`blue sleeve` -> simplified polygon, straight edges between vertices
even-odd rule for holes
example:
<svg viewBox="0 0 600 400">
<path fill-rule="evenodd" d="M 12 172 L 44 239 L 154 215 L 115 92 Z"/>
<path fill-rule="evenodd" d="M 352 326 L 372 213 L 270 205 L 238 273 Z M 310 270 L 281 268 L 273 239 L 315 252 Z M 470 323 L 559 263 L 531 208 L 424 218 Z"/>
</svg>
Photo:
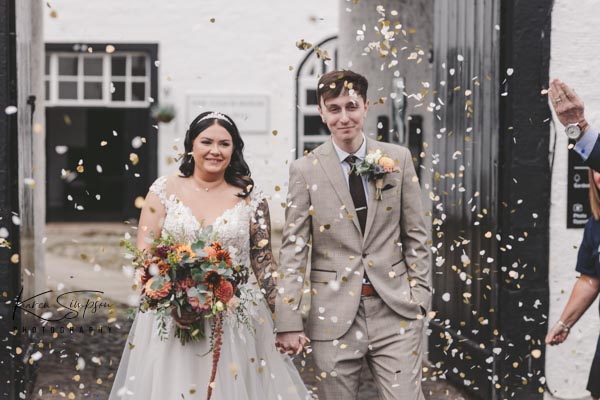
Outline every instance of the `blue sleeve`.
<svg viewBox="0 0 600 400">
<path fill-rule="evenodd" d="M 576 145 L 574 150 L 578 153 L 583 160 L 584 164 L 590 167 L 595 170 L 600 172 L 600 137 L 597 132 L 590 127 Z"/>
<path fill-rule="evenodd" d="M 598 134 L 591 126 L 582 136 L 577 142 L 574 147 L 574 150 L 579 154 L 583 161 L 587 161 L 591 154 L 598 139 Z"/>
<path fill-rule="evenodd" d="M 584 230 L 584 236 L 579 249 L 577 260 L 576 271 L 582 274 L 593 276 L 598 276 L 598 273 L 600 265 L 598 248 L 600 244 L 600 241 L 596 239 L 598 236 L 595 231 L 600 228 L 600 224 L 595 221 L 593 215 L 587 223 Z"/>
</svg>

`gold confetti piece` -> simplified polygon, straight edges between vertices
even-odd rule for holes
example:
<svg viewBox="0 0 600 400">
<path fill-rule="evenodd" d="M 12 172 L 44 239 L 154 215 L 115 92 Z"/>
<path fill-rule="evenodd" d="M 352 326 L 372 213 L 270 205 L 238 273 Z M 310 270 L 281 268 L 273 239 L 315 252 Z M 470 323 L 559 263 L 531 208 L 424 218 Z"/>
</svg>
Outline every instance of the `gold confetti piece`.
<svg viewBox="0 0 600 400">
<path fill-rule="evenodd" d="M 143 208 L 145 201 L 144 197 L 140 196 L 137 196 L 134 202 L 135 207 L 139 209 Z"/>
<path fill-rule="evenodd" d="M 269 244 L 269 240 L 265 239 L 263 239 L 259 241 L 257 245 L 258 248 L 261 249 L 268 245 Z"/>
<path fill-rule="evenodd" d="M 22 353 L 22 349 L 20 347 L 16 347 L 15 351 L 17 355 L 23 354 Z"/>
<path fill-rule="evenodd" d="M 57 18 L 57 16 L 58 16 L 56 11 L 54 10 L 50 11 L 50 14 L 49 14 L 51 18 Z"/>
<path fill-rule="evenodd" d="M 308 49 L 312 48 L 312 44 L 304 41 L 304 39 L 302 39 L 296 42 L 296 47 L 301 50 L 308 50 Z"/>
<path fill-rule="evenodd" d="M 79 382 L 80 380 L 80 375 L 75 375 L 73 378 L 74 381 Z"/>
<path fill-rule="evenodd" d="M 101 378 L 98 378 L 96 381 L 97 384 L 101 385 L 103 382 Z"/>
<path fill-rule="evenodd" d="M 272 133 L 273 136 L 277 136 L 278 135 L 278 131 L 277 130 L 273 130 Z"/>
<path fill-rule="evenodd" d="M 532 357 L 536 359 L 540 358 L 542 354 L 541 350 L 537 349 L 535 349 L 531 351 L 531 353 Z"/>
<path fill-rule="evenodd" d="M 130 153 L 129 158 L 131 162 L 134 166 L 138 164 L 139 163 L 139 159 L 138 155 L 134 153 Z"/>
<path fill-rule="evenodd" d="M 109 143 L 106 141 L 101 141 L 100 144 L 101 147 L 103 147 L 107 145 Z"/>
<path fill-rule="evenodd" d="M 10 259 L 10 261 L 14 264 L 20 263 L 19 262 L 20 258 L 19 255 L 20 254 L 13 254 Z"/>
<path fill-rule="evenodd" d="M 288 65 L 288 70 L 290 71 L 294 70 L 294 67 L 290 65 L 289 67 Z"/>
<path fill-rule="evenodd" d="M 70 392 L 67 397 L 69 398 L 67 399 L 74 400 L 76 398 L 74 393 L 72 392 Z"/>
<path fill-rule="evenodd" d="M 80 165 L 76 167 L 76 169 L 78 173 L 83 173 L 84 171 L 84 166 Z"/>
<path fill-rule="evenodd" d="M 114 53 L 116 49 L 115 48 L 113 45 L 107 45 L 105 48 L 105 52 L 109 54 L 110 54 Z"/>
<path fill-rule="evenodd" d="M 211 23 L 215 23 L 216 19 L 215 18 L 211 18 L 210 21 Z"/>
</svg>

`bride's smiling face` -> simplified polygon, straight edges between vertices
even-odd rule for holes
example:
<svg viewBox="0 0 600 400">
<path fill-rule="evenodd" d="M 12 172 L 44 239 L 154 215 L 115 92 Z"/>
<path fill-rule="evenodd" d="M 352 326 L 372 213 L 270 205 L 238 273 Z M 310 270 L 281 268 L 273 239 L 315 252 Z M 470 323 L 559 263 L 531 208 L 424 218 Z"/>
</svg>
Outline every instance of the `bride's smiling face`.
<svg viewBox="0 0 600 400">
<path fill-rule="evenodd" d="M 227 167 L 230 163 L 234 148 L 232 138 L 229 132 L 224 128 L 216 123 L 201 132 L 194 140 L 192 150 L 194 161 L 196 166 L 200 171 L 211 174 L 224 174 Z"/>
</svg>

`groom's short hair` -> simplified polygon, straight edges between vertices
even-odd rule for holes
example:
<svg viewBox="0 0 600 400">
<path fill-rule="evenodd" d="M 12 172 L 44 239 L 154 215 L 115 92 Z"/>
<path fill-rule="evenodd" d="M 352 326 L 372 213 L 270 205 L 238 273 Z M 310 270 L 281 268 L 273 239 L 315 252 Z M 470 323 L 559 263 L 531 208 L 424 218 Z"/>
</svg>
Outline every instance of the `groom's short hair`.
<svg viewBox="0 0 600 400">
<path fill-rule="evenodd" d="M 317 103 L 321 105 L 321 99 L 326 100 L 337 97 L 351 90 L 362 97 L 365 102 L 367 101 L 367 97 L 368 81 L 364 76 L 349 70 L 335 70 L 322 75 L 318 82 L 317 93 Z"/>
</svg>

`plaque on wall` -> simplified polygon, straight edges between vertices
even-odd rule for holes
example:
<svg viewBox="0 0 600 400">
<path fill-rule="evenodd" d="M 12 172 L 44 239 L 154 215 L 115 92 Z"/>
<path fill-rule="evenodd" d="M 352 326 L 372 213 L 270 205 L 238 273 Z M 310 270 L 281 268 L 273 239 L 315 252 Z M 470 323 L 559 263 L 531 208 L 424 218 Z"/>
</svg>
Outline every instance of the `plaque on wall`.
<svg viewBox="0 0 600 400">
<path fill-rule="evenodd" d="M 187 121 L 191 122 L 196 116 L 205 111 L 215 111 L 223 113 L 232 118 L 241 134 L 250 133 L 267 133 L 269 130 L 269 97 L 265 95 L 243 95 L 235 94 L 225 95 L 203 94 L 188 94 L 186 103 Z"/>
<path fill-rule="evenodd" d="M 571 150 L 568 153 L 568 169 L 567 214 L 567 228 L 583 228 L 592 214 L 589 202 L 589 167 L 584 165 L 579 155 Z"/>
</svg>

